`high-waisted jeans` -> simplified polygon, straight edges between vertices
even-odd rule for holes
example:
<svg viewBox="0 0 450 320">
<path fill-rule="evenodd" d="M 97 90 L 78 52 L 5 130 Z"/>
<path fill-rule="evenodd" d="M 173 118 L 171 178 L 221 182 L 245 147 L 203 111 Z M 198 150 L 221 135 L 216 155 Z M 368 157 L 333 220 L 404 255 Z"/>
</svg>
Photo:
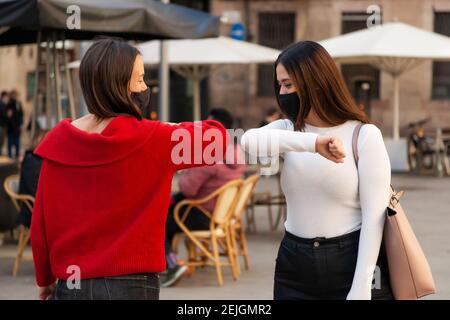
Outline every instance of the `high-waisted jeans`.
<svg viewBox="0 0 450 320">
<path fill-rule="evenodd" d="M 274 300 L 313 300 L 326 299 L 345 300 L 351 288 L 357 260 L 360 230 L 342 236 L 333 238 L 320 238 L 306 239 L 298 237 L 286 231 L 285 235 L 281 243 L 276 261 L 274 284 Z M 385 253 L 382 245 L 375 270 L 372 296 L 372 300 L 388 300 L 393 299 L 392 291 L 390 286 L 389 275 Z"/>
</svg>

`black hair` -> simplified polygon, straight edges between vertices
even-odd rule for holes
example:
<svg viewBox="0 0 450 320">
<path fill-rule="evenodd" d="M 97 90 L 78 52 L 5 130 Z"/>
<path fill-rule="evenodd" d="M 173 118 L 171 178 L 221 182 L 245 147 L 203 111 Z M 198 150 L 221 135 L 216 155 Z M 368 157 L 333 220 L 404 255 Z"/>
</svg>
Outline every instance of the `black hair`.
<svg viewBox="0 0 450 320">
<path fill-rule="evenodd" d="M 139 50 L 121 39 L 117 38 L 104 37 L 99 39 L 92 44 L 87 51 L 82 59 L 80 64 L 79 75 L 82 92 L 87 105 L 88 111 L 93 114 L 99 119 L 112 117 L 122 114 L 128 114 L 142 120 L 142 112 L 138 105 L 134 103 L 128 90 L 129 83 L 132 73 L 136 57 L 140 54 Z"/>
<path fill-rule="evenodd" d="M 214 108 L 210 110 L 209 115 L 212 119 L 217 121 L 221 123 L 226 129 L 231 129 L 233 126 L 234 120 L 230 112 L 223 108 Z"/>
</svg>

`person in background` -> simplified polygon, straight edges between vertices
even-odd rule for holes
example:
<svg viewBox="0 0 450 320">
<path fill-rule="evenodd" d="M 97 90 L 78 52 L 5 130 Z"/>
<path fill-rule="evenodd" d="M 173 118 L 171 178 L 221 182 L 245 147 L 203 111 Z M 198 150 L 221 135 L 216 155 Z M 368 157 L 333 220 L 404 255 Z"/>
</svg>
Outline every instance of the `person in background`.
<svg viewBox="0 0 450 320">
<path fill-rule="evenodd" d="M 23 113 L 22 106 L 18 98 L 18 94 L 16 90 L 12 90 L 10 93 L 10 101 L 6 108 L 6 117 L 8 140 L 8 156 L 13 159 L 13 154 L 12 149 L 15 148 L 15 153 L 14 157 L 17 159 L 19 158 L 20 148 L 20 138 L 23 121 Z"/>
<path fill-rule="evenodd" d="M 46 135 L 46 131 L 40 130 L 34 139 L 29 149 L 26 150 L 21 164 L 20 171 L 19 190 L 19 194 L 23 194 L 30 195 L 34 197 L 36 196 L 40 172 L 42 164 L 42 158 L 34 153 L 34 150 L 39 144 Z M 29 228 L 31 224 L 31 213 L 27 206 L 22 206 L 19 214 L 17 220 L 18 225 L 23 225 Z"/>
<path fill-rule="evenodd" d="M 4 91 L 1 92 L 0 103 L 0 155 L 2 155 L 2 151 L 7 129 L 6 127 L 7 123 L 6 118 L 6 109 L 10 101 L 8 92 Z"/>
<path fill-rule="evenodd" d="M 275 107 L 271 107 L 267 112 L 265 117 L 263 121 L 261 122 L 260 127 L 264 126 L 274 121 L 278 120 L 282 118 L 282 114 L 280 113 L 279 109 Z"/>
<path fill-rule="evenodd" d="M 180 201 L 187 198 L 194 199 L 202 198 L 210 194 L 231 180 L 242 178 L 246 168 L 244 161 L 236 161 L 243 158 L 244 156 L 239 144 L 229 143 L 227 155 L 232 155 L 232 159 L 228 158 L 225 164 L 213 164 L 215 165 L 186 170 L 181 173 L 178 181 L 180 192 L 173 195 L 172 198 L 166 225 L 166 264 L 167 268 L 166 272 L 161 275 L 161 287 L 167 287 L 176 283 L 186 271 L 187 267 L 179 263 L 177 257 L 171 248 L 173 238 L 176 233 L 182 232 L 174 218 L 174 208 Z M 193 208 L 185 222 L 186 226 L 191 230 L 202 230 L 209 229 L 210 223 L 210 219 L 198 209 Z M 233 126 L 233 117 L 228 111 L 222 108 L 214 108 L 210 112 L 207 120 L 215 120 L 223 124 L 226 129 L 231 129 Z M 216 199 L 212 199 L 203 205 L 204 209 L 213 212 L 216 203 Z"/>
</svg>

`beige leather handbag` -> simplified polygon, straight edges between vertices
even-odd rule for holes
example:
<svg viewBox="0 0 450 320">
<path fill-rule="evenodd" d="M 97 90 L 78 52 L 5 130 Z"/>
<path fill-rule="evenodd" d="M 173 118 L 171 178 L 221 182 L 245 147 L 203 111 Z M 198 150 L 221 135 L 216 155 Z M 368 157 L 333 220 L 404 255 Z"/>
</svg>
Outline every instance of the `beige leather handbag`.
<svg viewBox="0 0 450 320">
<path fill-rule="evenodd" d="M 391 197 L 390 202 L 386 210 L 386 217 L 383 234 L 383 239 L 388 265 L 391 286 L 395 300 L 414 300 L 430 294 L 436 293 L 435 285 L 430 267 L 421 247 L 416 237 L 400 204 L 399 200 L 404 191 L 396 192 L 391 185 Z M 354 130 L 353 135 L 352 148 L 356 166 L 358 166 L 358 158 L 357 143 L 359 134 L 362 124 L 358 124 Z"/>
</svg>

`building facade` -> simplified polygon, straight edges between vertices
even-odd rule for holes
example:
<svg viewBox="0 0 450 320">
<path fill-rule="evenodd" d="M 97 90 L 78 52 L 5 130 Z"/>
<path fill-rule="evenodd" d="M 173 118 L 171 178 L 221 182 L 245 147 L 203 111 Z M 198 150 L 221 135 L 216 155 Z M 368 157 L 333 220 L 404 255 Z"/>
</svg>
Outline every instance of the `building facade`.
<svg viewBox="0 0 450 320">
<path fill-rule="evenodd" d="M 182 0 L 174 0 L 170 2 L 209 12 L 214 15 L 223 17 L 221 35 L 230 35 L 232 24 L 239 23 L 245 27 L 245 40 L 282 50 L 288 44 L 302 40 L 311 40 L 318 41 L 367 27 L 368 7 L 375 5 L 380 7 L 381 22 L 400 21 L 427 30 L 436 32 L 450 36 L 450 0 Z M 258 126 L 269 108 L 276 106 L 273 89 L 273 65 L 225 66 L 212 70 L 208 79 L 202 82 L 202 115 L 205 116 L 209 108 L 223 107 L 231 111 L 236 119 L 236 126 L 243 128 Z M 404 128 L 408 123 L 429 117 L 431 118 L 430 127 L 450 127 L 450 62 L 437 62 L 425 61 L 400 77 L 400 129 Z M 339 65 L 349 88 L 358 103 L 363 105 L 373 122 L 381 128 L 385 135 L 392 134 L 392 116 L 393 82 L 391 76 L 368 65 Z M 0 90 L 18 89 L 27 120 L 31 112 L 32 93 L 36 56 L 36 45 L 31 45 L 0 47 Z M 192 120 L 192 84 L 171 72 L 171 121 Z M 79 105 L 80 90 L 75 71 L 74 80 L 76 105 Z M 79 59 L 79 43 L 75 43 L 69 60 Z M 156 83 L 157 71 L 148 72 L 150 82 Z M 153 105 L 158 101 L 154 96 Z M 41 74 L 45 78 L 45 68 Z"/>
<path fill-rule="evenodd" d="M 250 0 L 211 0 L 211 14 L 231 17 L 247 27 L 246 40 L 280 49 L 293 42 L 304 40 L 318 41 L 367 27 L 368 8 L 376 4 L 380 9 L 381 22 L 400 21 L 427 30 L 444 34 L 450 37 L 450 0 L 280 0 L 276 1 Z M 223 106 L 231 110 L 240 119 L 241 125 L 245 128 L 258 125 L 267 109 L 276 104 L 273 91 L 273 66 L 235 66 L 222 68 L 210 76 L 210 106 Z M 430 126 L 450 127 L 450 62 L 436 62 L 426 61 L 400 77 L 400 128 L 404 128 L 407 123 L 425 118 L 431 117 Z M 349 88 L 356 100 L 364 105 L 373 122 L 387 135 L 392 134 L 392 114 L 393 82 L 391 76 L 368 65 L 339 65 Z"/>
</svg>

